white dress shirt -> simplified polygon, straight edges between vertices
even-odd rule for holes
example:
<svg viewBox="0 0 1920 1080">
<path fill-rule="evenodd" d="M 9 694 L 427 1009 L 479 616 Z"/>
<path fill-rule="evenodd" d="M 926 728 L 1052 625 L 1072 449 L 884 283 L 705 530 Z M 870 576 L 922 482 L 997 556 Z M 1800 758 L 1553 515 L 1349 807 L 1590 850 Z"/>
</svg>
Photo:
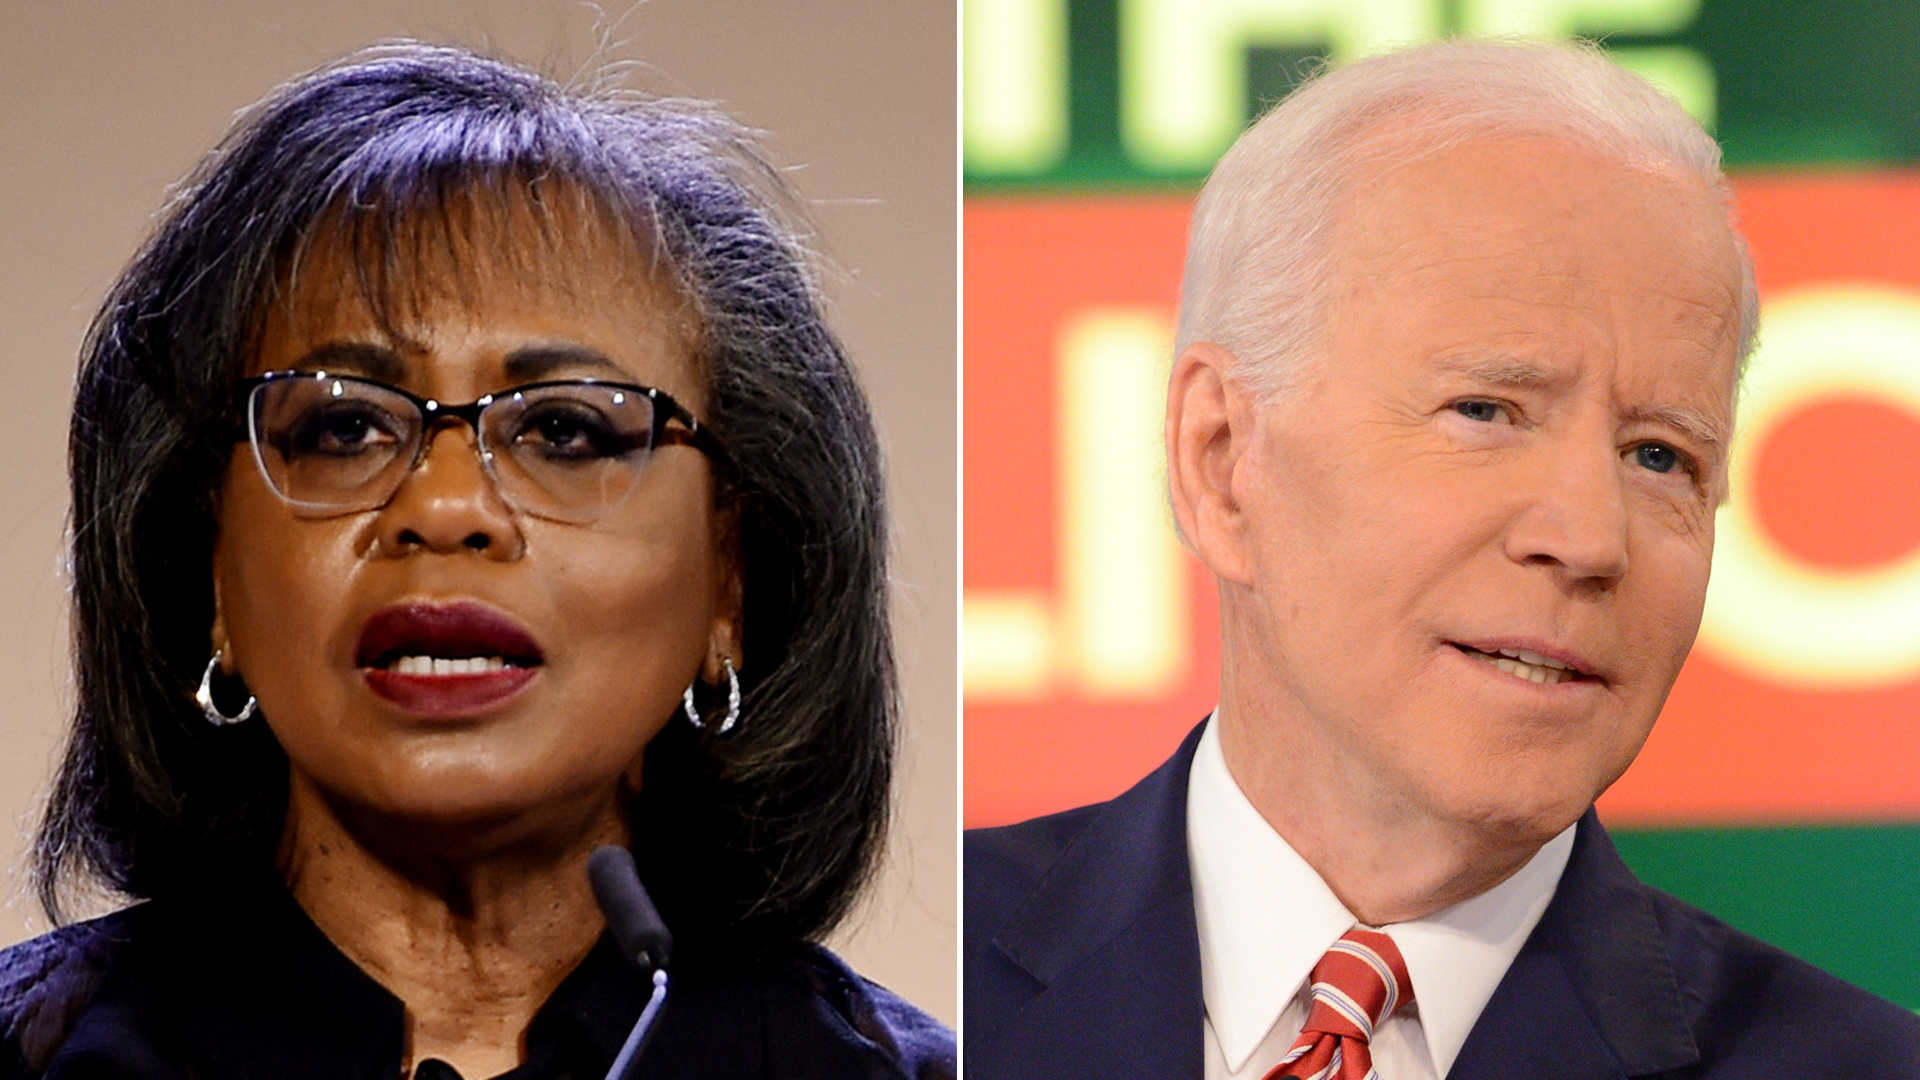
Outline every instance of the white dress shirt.
<svg viewBox="0 0 1920 1080">
<path fill-rule="evenodd" d="M 1190 862 L 1200 943 L 1207 1080 L 1260 1079 L 1287 1054 L 1307 1019 L 1311 970 L 1329 946 L 1358 922 L 1320 877 L 1265 821 L 1232 778 L 1220 747 L 1217 712 L 1201 738 L 1191 769 L 1187 812 Z M 1378 1028 L 1369 1045 L 1381 1080 L 1435 1080 L 1446 1075 L 1477 1018 L 1551 900 L 1570 854 L 1574 828 L 1570 827 L 1550 841 L 1518 872 L 1491 890 L 1425 918 L 1384 927 L 1405 958 L 1416 1000 Z"/>
</svg>

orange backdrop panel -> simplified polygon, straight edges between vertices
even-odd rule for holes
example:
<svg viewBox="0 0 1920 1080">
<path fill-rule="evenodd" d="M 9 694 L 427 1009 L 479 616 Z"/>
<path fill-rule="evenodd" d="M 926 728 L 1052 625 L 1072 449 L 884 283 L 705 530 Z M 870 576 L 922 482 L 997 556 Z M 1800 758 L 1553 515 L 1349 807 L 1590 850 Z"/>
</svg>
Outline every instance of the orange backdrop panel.
<svg viewBox="0 0 1920 1080">
<path fill-rule="evenodd" d="M 1032 198 L 1008 196 L 970 199 L 966 208 L 965 583 L 969 596 L 1011 589 L 1048 593 L 1058 587 L 1054 345 L 1063 321 L 1093 306 L 1155 307 L 1173 315 L 1189 201 L 1183 197 Z M 1758 823 L 1910 819 L 1920 808 L 1920 682 L 1844 692 L 1783 686 L 1731 667 L 1702 647 L 1695 649 L 1644 752 L 1601 806 L 1618 823 Z M 966 815 L 969 825 L 1001 823 L 1114 795 L 1155 765 L 1215 701 L 1218 659 L 1212 584 L 1196 563 L 1190 570 L 1190 649 L 1178 688 L 1149 700 L 1095 699 L 1065 680 L 1021 701 L 970 694 L 965 710 Z M 1920 541 L 1920 419 L 1880 401 L 1842 397 L 1815 402 L 1774 429 L 1758 456 L 1757 513 L 1773 541 L 1808 562 L 1852 569 L 1909 554 Z M 1752 242 L 1763 294 L 1819 283 L 1867 283 L 1920 288 L 1920 173 L 1821 177 L 1750 176 L 1736 182 L 1743 230 Z"/>
</svg>

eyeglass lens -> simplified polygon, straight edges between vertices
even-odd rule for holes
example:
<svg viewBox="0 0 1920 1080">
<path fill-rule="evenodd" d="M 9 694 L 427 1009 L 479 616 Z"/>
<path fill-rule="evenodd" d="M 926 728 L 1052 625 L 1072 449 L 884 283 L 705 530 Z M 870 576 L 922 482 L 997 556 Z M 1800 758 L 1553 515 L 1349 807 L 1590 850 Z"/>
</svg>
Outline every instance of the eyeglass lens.
<svg viewBox="0 0 1920 1080">
<path fill-rule="evenodd" d="M 502 393 L 480 410 L 478 438 L 482 459 L 502 498 L 517 509 L 566 522 L 589 522 L 625 500 L 635 487 L 652 448 L 656 424 L 652 398 L 629 387 L 584 382 L 543 384 Z M 375 508 L 390 500 L 419 460 L 429 426 L 426 416 L 414 399 L 389 387 L 349 377 L 291 377 L 260 382 L 251 392 L 250 439 L 264 475 L 279 494 L 298 509 L 319 515 Z"/>
</svg>

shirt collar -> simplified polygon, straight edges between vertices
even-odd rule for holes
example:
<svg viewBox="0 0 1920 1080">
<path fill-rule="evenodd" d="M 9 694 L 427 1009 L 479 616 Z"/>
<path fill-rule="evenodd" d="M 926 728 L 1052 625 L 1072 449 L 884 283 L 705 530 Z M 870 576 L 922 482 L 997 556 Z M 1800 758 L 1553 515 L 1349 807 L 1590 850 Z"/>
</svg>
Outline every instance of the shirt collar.
<svg viewBox="0 0 1920 1080">
<path fill-rule="evenodd" d="M 1357 921 L 1311 866 L 1265 820 L 1234 781 L 1221 751 L 1216 713 L 1203 734 L 1191 768 L 1188 801 L 1189 854 L 1200 943 L 1203 999 L 1224 1059 L 1231 1070 L 1243 1067 L 1307 979 L 1325 950 Z M 1406 960 L 1428 1049 L 1438 1075 L 1445 1076 L 1486 1003 L 1551 900 L 1570 854 L 1574 828 L 1570 827 L 1544 845 L 1522 869 L 1491 890 L 1425 918 L 1385 927 Z"/>
</svg>

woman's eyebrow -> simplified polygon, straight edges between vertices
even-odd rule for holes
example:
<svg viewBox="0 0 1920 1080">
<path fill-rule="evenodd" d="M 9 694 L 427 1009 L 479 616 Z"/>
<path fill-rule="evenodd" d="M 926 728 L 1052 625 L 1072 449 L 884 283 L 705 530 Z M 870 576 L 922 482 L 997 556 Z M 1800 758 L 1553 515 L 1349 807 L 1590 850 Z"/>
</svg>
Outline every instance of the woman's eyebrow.
<svg viewBox="0 0 1920 1080">
<path fill-rule="evenodd" d="M 631 379 L 631 374 L 598 350 L 581 345 L 563 344 L 539 344 L 521 347 L 509 353 L 504 362 L 505 376 L 516 382 L 537 381 L 564 372 L 583 368 Z"/>
<path fill-rule="evenodd" d="M 323 344 L 302 355 L 293 366 L 302 371 L 337 371 L 395 384 L 404 378 L 404 364 L 394 351 L 382 345 L 365 342 L 338 341 Z"/>
</svg>

